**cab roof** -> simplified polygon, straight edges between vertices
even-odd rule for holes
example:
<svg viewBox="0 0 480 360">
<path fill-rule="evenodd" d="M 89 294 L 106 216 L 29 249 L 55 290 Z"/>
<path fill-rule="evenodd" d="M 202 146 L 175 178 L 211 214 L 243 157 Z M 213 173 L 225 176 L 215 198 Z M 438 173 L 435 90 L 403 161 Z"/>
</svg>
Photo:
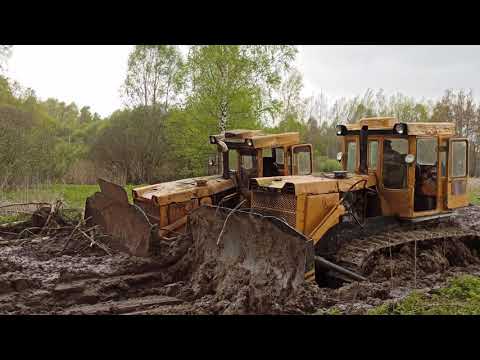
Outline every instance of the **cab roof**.
<svg viewBox="0 0 480 360">
<path fill-rule="evenodd" d="M 275 134 L 265 134 L 260 130 L 235 129 L 237 130 L 229 130 L 224 133 L 216 135 L 212 135 L 216 140 L 220 140 L 225 142 L 229 148 L 247 147 L 254 148 L 265 148 L 285 146 L 289 146 L 299 144 L 300 140 L 299 132 L 291 132 Z M 253 145 L 249 145 L 250 142 Z"/>
<path fill-rule="evenodd" d="M 407 125 L 407 131 L 408 135 L 455 135 L 455 124 L 447 122 L 409 122 L 405 123 L 402 123 Z M 400 123 L 395 117 L 370 117 L 361 119 L 356 123 L 345 125 L 348 131 L 355 132 L 360 130 L 364 125 L 368 126 L 368 130 L 379 130 L 388 131 L 393 130 L 394 125 Z"/>
</svg>

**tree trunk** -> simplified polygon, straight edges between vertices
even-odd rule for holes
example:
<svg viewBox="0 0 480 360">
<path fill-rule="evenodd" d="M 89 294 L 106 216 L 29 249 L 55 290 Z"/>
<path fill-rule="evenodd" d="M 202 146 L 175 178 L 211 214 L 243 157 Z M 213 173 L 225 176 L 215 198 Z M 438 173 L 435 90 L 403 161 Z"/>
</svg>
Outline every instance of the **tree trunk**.
<svg viewBox="0 0 480 360">
<path fill-rule="evenodd" d="M 228 115 L 227 104 L 226 100 L 223 100 L 221 105 L 220 107 L 220 111 L 219 128 L 221 133 L 225 132 L 227 128 Z"/>
</svg>

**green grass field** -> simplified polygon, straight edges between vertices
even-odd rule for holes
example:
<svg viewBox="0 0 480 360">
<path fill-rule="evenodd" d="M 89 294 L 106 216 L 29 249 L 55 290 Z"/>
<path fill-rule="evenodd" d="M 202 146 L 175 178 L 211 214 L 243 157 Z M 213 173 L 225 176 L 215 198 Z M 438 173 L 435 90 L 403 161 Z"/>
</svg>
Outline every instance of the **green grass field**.
<svg viewBox="0 0 480 360">
<path fill-rule="evenodd" d="M 57 184 L 35 187 L 35 188 L 12 191 L 2 193 L 0 201 L 11 202 L 52 202 L 58 199 L 63 200 L 68 208 L 83 209 L 87 197 L 88 197 L 100 190 L 98 185 L 76 185 Z M 141 185 L 128 185 L 124 187 L 129 197 L 129 200 L 132 201 L 132 189 Z"/>
</svg>

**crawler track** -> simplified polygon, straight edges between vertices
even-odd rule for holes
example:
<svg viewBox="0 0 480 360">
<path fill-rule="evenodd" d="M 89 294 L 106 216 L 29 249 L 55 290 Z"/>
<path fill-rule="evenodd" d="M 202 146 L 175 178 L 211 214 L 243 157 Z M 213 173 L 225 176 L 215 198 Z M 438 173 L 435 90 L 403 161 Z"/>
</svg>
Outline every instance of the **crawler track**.
<svg viewBox="0 0 480 360">
<path fill-rule="evenodd" d="M 344 241 L 339 247 L 334 257 L 338 264 L 358 273 L 368 275 L 376 265 L 375 260 L 380 255 L 391 255 L 399 250 L 406 245 L 415 245 L 423 249 L 448 243 L 460 242 L 470 247 L 480 244 L 480 231 L 461 226 L 457 223 L 450 221 L 445 222 L 437 221 L 433 221 L 429 223 L 415 226 L 411 225 L 402 225 L 390 226 L 383 229 L 367 230 L 363 231 L 349 232 L 350 238 Z"/>
</svg>

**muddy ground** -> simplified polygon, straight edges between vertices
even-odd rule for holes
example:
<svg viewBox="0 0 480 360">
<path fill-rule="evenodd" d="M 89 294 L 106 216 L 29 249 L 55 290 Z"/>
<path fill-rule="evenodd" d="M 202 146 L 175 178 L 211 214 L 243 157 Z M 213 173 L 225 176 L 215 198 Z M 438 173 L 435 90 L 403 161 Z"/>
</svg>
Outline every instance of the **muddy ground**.
<svg viewBox="0 0 480 360">
<path fill-rule="evenodd" d="M 417 249 L 417 267 L 415 263 L 412 246 L 406 246 L 391 256 L 380 256 L 367 282 L 348 284 L 338 288 L 324 288 L 298 281 L 302 268 L 296 265 L 296 248 L 274 246 L 274 234 L 266 249 L 274 253 L 291 254 L 285 276 L 277 276 L 282 269 L 279 263 L 265 263 L 258 267 L 252 267 L 248 255 L 241 257 L 241 266 L 227 257 L 220 257 L 217 248 L 207 241 L 184 237 L 172 243 L 161 242 L 155 250 L 156 256 L 148 258 L 133 257 L 114 251 L 107 252 L 89 241 L 87 236 L 71 238 L 71 230 L 44 234 L 19 235 L 21 229 L 0 230 L 0 288 L 0 314 L 323 314 L 334 310 L 347 314 L 364 314 L 374 307 L 389 301 L 396 301 L 406 296 L 414 289 L 427 291 L 443 286 L 449 278 L 463 273 L 480 274 L 480 263 L 477 256 L 461 243 L 438 244 L 432 249 Z M 460 211 L 456 223 L 460 226 L 480 230 L 480 207 L 473 206 Z M 228 231 L 235 231 L 231 223 L 225 237 L 219 240 L 223 250 L 242 252 L 246 249 L 228 250 Z M 260 223 L 258 231 L 269 233 L 276 231 Z M 212 233 L 219 233 L 220 229 L 212 227 Z"/>
</svg>

